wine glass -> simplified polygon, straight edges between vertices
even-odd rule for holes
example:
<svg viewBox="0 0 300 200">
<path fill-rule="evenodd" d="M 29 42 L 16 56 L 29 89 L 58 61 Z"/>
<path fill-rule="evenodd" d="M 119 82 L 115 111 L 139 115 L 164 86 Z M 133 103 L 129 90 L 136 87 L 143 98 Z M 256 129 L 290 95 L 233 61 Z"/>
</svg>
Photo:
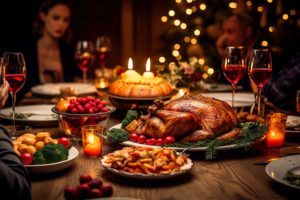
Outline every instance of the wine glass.
<svg viewBox="0 0 300 200">
<path fill-rule="evenodd" d="M 106 36 L 98 36 L 96 40 L 96 52 L 97 58 L 100 64 L 102 72 L 102 76 L 104 79 L 104 70 L 107 65 L 108 62 L 111 55 L 112 48 L 111 41 L 110 37 Z"/>
<path fill-rule="evenodd" d="M 2 65 L 3 69 L 3 72 L 5 80 L 9 83 L 10 87 L 9 88 L 9 93 L 11 94 L 12 100 L 12 113 L 13 123 L 12 138 L 16 138 L 15 117 L 15 110 L 16 94 L 23 86 L 26 80 L 26 67 L 24 58 L 22 53 L 14 52 L 5 52 L 3 55 Z"/>
<path fill-rule="evenodd" d="M 250 54 L 248 62 L 248 73 L 251 80 L 256 84 L 258 91 L 258 96 L 257 100 L 258 108 L 258 117 L 262 118 L 261 101 L 261 92 L 263 87 L 268 81 L 271 76 L 272 70 L 272 61 L 271 54 L 269 50 L 270 49 L 253 49 L 250 53 Z"/>
<path fill-rule="evenodd" d="M 87 73 L 88 69 L 92 64 L 94 59 L 93 58 L 93 53 L 94 49 L 93 45 L 91 41 L 83 40 L 79 41 L 77 43 L 75 54 L 75 60 L 78 66 L 83 73 L 83 82 L 86 83 L 87 81 Z"/>
<path fill-rule="evenodd" d="M 234 101 L 235 87 L 245 73 L 246 72 L 246 68 L 245 61 L 243 57 L 243 47 L 227 47 L 223 59 L 222 66 L 222 70 L 225 77 L 231 84 L 232 88 L 232 107 L 234 107 Z"/>
</svg>

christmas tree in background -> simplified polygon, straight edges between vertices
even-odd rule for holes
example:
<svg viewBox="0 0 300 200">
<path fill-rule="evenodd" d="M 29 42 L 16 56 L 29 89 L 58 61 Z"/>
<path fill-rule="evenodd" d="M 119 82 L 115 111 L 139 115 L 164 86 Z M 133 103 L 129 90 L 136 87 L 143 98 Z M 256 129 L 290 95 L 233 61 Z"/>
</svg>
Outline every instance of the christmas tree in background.
<svg viewBox="0 0 300 200">
<path fill-rule="evenodd" d="M 221 60 L 217 53 L 215 46 L 215 42 L 222 32 L 221 29 L 221 22 L 228 12 L 243 12 L 253 17 L 258 26 L 259 43 L 263 46 L 270 48 L 273 52 L 284 54 L 292 51 L 299 45 L 300 31 L 300 0 L 203 0 L 172 0 L 170 3 L 170 9 L 166 15 L 160 18 L 166 30 L 162 36 L 162 39 L 165 43 L 160 51 L 158 70 L 161 76 L 166 78 L 178 87 L 182 86 L 193 87 L 197 86 L 196 82 L 200 80 L 215 80 L 220 78 L 220 70 Z"/>
</svg>

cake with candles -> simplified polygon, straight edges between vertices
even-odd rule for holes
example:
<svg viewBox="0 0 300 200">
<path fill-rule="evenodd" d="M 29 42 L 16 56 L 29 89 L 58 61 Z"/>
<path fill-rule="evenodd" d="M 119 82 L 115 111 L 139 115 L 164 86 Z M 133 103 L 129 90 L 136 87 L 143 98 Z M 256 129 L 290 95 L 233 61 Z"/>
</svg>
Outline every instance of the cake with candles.
<svg viewBox="0 0 300 200">
<path fill-rule="evenodd" d="M 151 98 L 170 95 L 173 91 L 173 89 L 169 83 L 163 79 L 155 76 L 150 70 L 150 60 L 148 59 L 146 66 L 146 71 L 142 75 L 132 69 L 132 61 L 133 60 L 129 59 L 128 70 L 121 74 L 121 78 L 113 82 L 109 87 L 109 93 L 115 95 L 124 97 L 143 98 Z"/>
</svg>

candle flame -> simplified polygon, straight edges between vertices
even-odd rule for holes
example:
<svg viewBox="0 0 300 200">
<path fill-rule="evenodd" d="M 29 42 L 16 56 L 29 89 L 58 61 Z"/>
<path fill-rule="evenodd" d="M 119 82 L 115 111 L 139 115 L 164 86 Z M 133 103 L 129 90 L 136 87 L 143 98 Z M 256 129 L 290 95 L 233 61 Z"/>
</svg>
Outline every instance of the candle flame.
<svg viewBox="0 0 300 200">
<path fill-rule="evenodd" d="M 148 58 L 146 64 L 146 72 L 150 72 L 151 65 L 150 58 Z"/>
<path fill-rule="evenodd" d="M 131 70 L 133 69 L 133 62 L 131 58 L 129 58 L 128 65 L 128 69 Z"/>
<path fill-rule="evenodd" d="M 88 143 L 93 144 L 95 139 L 94 136 L 93 132 L 92 134 L 91 132 L 90 135 L 89 133 L 87 137 Z"/>
<path fill-rule="evenodd" d="M 273 136 L 275 136 L 275 132 L 273 130 L 271 133 L 271 136 L 275 137 Z"/>
<path fill-rule="evenodd" d="M 179 96 L 181 97 L 185 95 L 185 93 L 181 88 L 179 91 Z"/>
</svg>

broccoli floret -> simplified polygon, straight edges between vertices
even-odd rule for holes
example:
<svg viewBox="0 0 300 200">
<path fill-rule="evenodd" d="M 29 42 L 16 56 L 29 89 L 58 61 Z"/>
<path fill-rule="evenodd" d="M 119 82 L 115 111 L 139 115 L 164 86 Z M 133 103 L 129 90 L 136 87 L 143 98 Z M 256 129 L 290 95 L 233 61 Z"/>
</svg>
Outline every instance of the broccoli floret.
<svg viewBox="0 0 300 200">
<path fill-rule="evenodd" d="M 39 164 L 46 164 L 46 161 L 43 154 L 41 150 L 37 150 L 33 155 L 32 158 L 33 156 L 33 160 L 32 164 L 36 165 Z"/>
<path fill-rule="evenodd" d="M 117 128 L 112 128 L 114 129 L 109 130 L 108 139 L 109 142 L 115 144 L 122 143 L 120 142 L 128 141 L 129 139 L 129 134 L 126 130 Z"/>
<path fill-rule="evenodd" d="M 121 128 L 125 128 L 129 123 L 135 119 L 139 118 L 138 117 L 138 112 L 135 110 L 128 110 L 126 115 L 124 119 L 122 120 L 122 124 Z"/>
<path fill-rule="evenodd" d="M 42 150 L 42 152 L 47 163 L 50 163 L 62 161 L 67 159 L 69 154 L 68 149 L 67 149 L 61 144 L 47 144 Z"/>
</svg>

